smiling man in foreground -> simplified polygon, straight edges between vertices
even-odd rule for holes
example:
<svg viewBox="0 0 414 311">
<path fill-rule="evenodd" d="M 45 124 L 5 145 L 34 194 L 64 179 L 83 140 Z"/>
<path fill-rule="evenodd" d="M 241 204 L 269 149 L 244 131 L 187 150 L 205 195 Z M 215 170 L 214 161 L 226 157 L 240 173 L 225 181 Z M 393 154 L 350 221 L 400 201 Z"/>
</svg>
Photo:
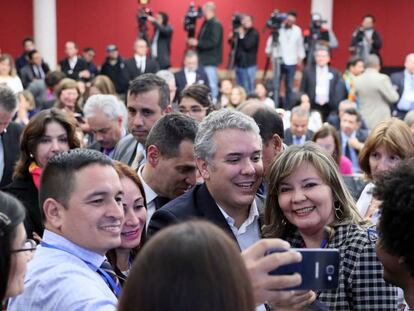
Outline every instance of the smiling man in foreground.
<svg viewBox="0 0 414 311">
<path fill-rule="evenodd" d="M 76 149 L 59 154 L 50 159 L 42 174 L 39 196 L 46 228 L 42 241 L 28 267 L 28 272 L 25 279 L 25 292 L 10 303 L 9 310 L 26 310 L 30 311 L 43 310 L 115 310 L 119 288 L 106 264 L 105 255 L 107 251 L 120 245 L 121 241 L 121 227 L 123 219 L 122 198 L 122 187 L 118 176 L 109 158 L 97 151 L 84 149 Z"/>
</svg>

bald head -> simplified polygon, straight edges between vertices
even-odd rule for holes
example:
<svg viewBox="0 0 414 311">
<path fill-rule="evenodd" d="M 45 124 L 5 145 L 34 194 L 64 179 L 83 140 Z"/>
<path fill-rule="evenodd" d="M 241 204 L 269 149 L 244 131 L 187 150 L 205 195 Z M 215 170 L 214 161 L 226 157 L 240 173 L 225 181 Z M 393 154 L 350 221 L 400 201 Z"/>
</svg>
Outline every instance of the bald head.
<svg viewBox="0 0 414 311">
<path fill-rule="evenodd" d="M 414 53 L 411 53 L 407 55 L 405 61 L 405 67 L 407 71 L 411 74 L 414 74 Z"/>
<path fill-rule="evenodd" d="M 379 71 L 380 67 L 380 60 L 378 56 L 374 54 L 371 54 L 367 57 L 366 62 L 366 66 L 367 68 L 378 69 Z"/>
<path fill-rule="evenodd" d="M 205 3 L 203 7 L 203 12 L 204 16 L 206 19 L 210 19 L 214 17 L 215 15 L 216 10 L 216 6 L 214 2 L 208 1 L 210 2 Z"/>
</svg>

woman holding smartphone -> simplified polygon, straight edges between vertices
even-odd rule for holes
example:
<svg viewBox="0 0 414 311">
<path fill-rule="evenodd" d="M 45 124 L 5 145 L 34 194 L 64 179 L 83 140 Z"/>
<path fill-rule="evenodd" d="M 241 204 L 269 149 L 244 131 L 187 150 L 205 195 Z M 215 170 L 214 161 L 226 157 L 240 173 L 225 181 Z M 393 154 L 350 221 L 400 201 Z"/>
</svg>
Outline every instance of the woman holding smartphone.
<svg viewBox="0 0 414 311">
<path fill-rule="evenodd" d="M 395 310 L 397 303 L 397 295 L 396 288 L 386 284 L 383 279 L 383 269 L 375 253 L 375 246 L 376 236 L 371 230 L 367 228 L 368 224 L 357 212 L 354 202 L 341 177 L 334 161 L 326 152 L 314 143 L 309 142 L 301 146 L 291 146 L 278 157 L 270 166 L 268 175 L 269 189 L 265 207 L 265 217 L 264 236 L 270 238 L 281 238 L 287 241 L 295 248 L 331 248 L 338 249 L 340 253 L 339 278 L 339 285 L 337 289 L 320 291 L 316 292 L 317 299 L 331 311 L 346 310 Z M 298 292 L 297 299 L 305 298 L 306 293 Z"/>
</svg>

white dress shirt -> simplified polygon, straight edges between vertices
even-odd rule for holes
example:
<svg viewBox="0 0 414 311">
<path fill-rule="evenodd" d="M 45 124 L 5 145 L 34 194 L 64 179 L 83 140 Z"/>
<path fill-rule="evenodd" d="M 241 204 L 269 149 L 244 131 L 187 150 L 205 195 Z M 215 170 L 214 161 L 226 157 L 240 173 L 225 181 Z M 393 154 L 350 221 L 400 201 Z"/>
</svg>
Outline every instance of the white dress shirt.
<svg viewBox="0 0 414 311">
<path fill-rule="evenodd" d="M 320 67 L 321 66 L 316 66 L 316 79 L 315 98 L 315 102 L 319 104 L 323 105 L 329 102 L 329 85 L 331 78 L 332 80 L 332 75 L 329 71 L 328 66 Z"/>
<path fill-rule="evenodd" d="M 196 73 L 195 71 L 191 71 L 187 69 L 184 69 L 185 76 L 186 78 L 187 86 L 194 84 L 196 81 Z"/>
<path fill-rule="evenodd" d="M 142 73 L 146 72 L 145 71 L 146 61 L 146 56 L 142 56 L 134 55 L 135 60 L 137 67 L 141 72 Z"/>
<path fill-rule="evenodd" d="M 138 175 L 140 179 L 144 189 L 146 199 L 147 211 L 147 215 L 146 228 L 147 228 L 151 218 L 154 213 L 155 213 L 156 209 L 155 203 L 155 199 L 158 195 L 155 192 L 145 181 L 142 175 L 142 170 L 144 166 L 145 165 L 141 165 L 138 170 Z"/>
<path fill-rule="evenodd" d="M 259 214 L 256 203 L 254 200 L 250 208 L 249 214 L 246 220 L 242 224 L 238 229 L 235 225 L 235 220 L 230 216 L 216 203 L 227 222 L 237 240 L 239 246 L 242 251 L 261 239 L 261 233 L 258 218 L 259 220 Z"/>
<path fill-rule="evenodd" d="M 72 57 L 68 59 L 69 67 L 73 70 L 76 65 L 78 58 L 79 57 L 76 56 Z"/>
</svg>

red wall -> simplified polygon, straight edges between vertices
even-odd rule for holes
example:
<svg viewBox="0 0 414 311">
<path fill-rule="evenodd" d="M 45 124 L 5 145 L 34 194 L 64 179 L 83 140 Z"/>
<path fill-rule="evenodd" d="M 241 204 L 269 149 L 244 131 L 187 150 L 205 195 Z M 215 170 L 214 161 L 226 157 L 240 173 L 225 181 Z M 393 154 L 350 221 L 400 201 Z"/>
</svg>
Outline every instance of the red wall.
<svg viewBox="0 0 414 311">
<path fill-rule="evenodd" d="M 121 54 L 128 58 L 132 53 L 132 45 L 137 33 L 135 15 L 138 7 L 137 0 L 57 0 L 58 52 L 58 59 L 63 57 L 64 41 L 73 40 L 77 42 L 80 48 L 91 46 L 97 50 L 97 64 L 103 62 L 105 46 L 109 43 L 114 43 L 119 46 Z M 405 55 L 410 52 L 414 51 L 414 25 L 411 21 L 414 10 L 414 0 L 334 0 L 333 27 L 338 38 L 340 47 L 333 52 L 333 65 L 343 69 L 345 63 L 349 56 L 348 47 L 352 31 L 360 22 L 362 16 L 367 13 L 373 13 L 377 18 L 377 28 L 380 32 L 385 42 L 382 52 L 385 65 L 390 66 L 402 65 Z M 224 27 L 226 38 L 230 31 L 231 17 L 234 11 L 251 13 L 255 18 L 255 25 L 260 32 L 274 7 L 284 11 L 294 8 L 299 13 L 298 23 L 303 29 L 308 25 L 311 0 L 233 0 L 216 0 L 218 11 L 218 16 Z M 32 0 L 16 0 L 10 1 L 0 0 L 0 49 L 15 56 L 21 53 L 21 41 L 23 37 L 33 35 L 32 18 Z M 150 6 L 156 13 L 160 10 L 168 13 L 174 29 L 172 48 L 173 67 L 180 66 L 186 38 L 182 25 L 183 17 L 188 8 L 189 0 L 152 0 Z M 267 34 L 261 34 L 259 57 L 259 66 L 263 67 L 265 60 L 263 51 Z M 228 45 L 224 44 L 224 63 L 227 63 Z M 202 5 L 207 0 L 197 0 L 196 5 Z M 197 23 L 200 27 L 201 20 Z"/>
<path fill-rule="evenodd" d="M 373 14 L 376 18 L 376 27 L 383 39 L 384 43 L 381 52 L 385 66 L 402 66 L 406 55 L 411 52 L 414 52 L 414 24 L 412 21 L 414 10 L 414 1 L 410 0 L 345 0 L 334 0 L 333 28 L 339 40 L 340 46 L 334 53 L 333 58 L 333 64 L 342 70 L 349 56 L 348 48 L 353 30 L 361 23 L 362 16 L 366 14 Z"/>
<path fill-rule="evenodd" d="M 133 42 L 137 35 L 136 13 L 139 6 L 136 0 L 91 0 L 85 1 L 71 0 L 57 1 L 58 39 L 58 59 L 64 57 L 63 51 L 64 41 L 73 40 L 78 43 L 79 47 L 92 46 L 97 52 L 97 63 L 102 64 L 105 46 L 109 43 L 114 43 L 118 45 L 121 55 L 129 58 L 132 54 L 132 48 Z M 218 16 L 223 25 L 226 39 L 230 31 L 232 14 L 236 11 L 250 13 L 255 17 L 255 27 L 261 32 L 266 21 L 275 7 L 283 11 L 295 8 L 300 16 L 302 21 L 309 16 L 310 8 L 310 0 L 292 0 L 288 1 L 262 0 L 255 1 L 249 0 L 232 1 L 228 0 L 216 0 Z M 149 6 L 154 12 L 165 11 L 169 16 L 174 29 L 172 48 L 172 62 L 174 67 L 180 66 L 185 47 L 186 34 L 183 29 L 183 18 L 188 8 L 190 1 L 176 0 L 152 0 Z M 264 51 L 264 46 L 267 34 L 261 35 L 259 65 L 263 67 L 265 62 Z M 223 64 L 227 64 L 228 46 L 226 42 L 223 57 Z M 196 1 L 196 5 L 201 5 L 207 1 Z M 196 24 L 201 25 L 202 20 L 198 20 Z"/>
<path fill-rule="evenodd" d="M 0 3 L 0 48 L 4 53 L 8 53 L 14 56 L 21 54 L 22 50 L 22 38 L 33 35 L 32 10 L 32 1 L 28 0 L 15 0 L 11 1 L 1 0 Z"/>
</svg>

